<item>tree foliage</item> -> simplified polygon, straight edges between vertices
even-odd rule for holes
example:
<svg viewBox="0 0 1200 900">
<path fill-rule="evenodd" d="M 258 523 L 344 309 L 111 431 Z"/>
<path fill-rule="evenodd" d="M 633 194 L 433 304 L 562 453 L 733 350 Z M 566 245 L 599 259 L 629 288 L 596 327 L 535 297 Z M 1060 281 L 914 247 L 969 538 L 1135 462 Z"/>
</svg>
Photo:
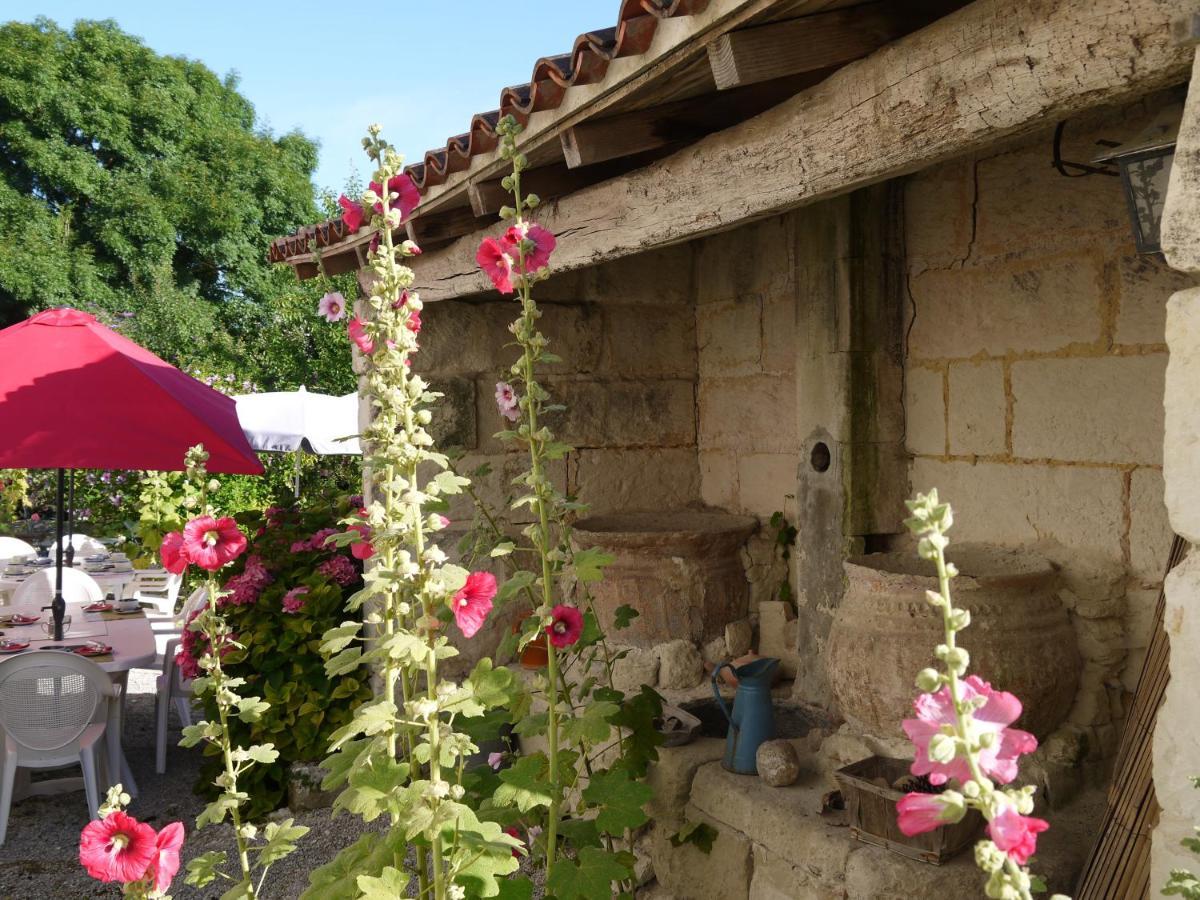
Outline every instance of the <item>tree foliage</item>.
<svg viewBox="0 0 1200 900">
<path fill-rule="evenodd" d="M 318 146 L 298 131 L 276 136 L 258 126 L 252 105 L 238 92 L 235 74 L 221 78 L 197 61 L 159 55 L 109 21 L 78 21 L 69 32 L 46 19 L 0 25 L 0 325 L 7 325 L 46 307 L 68 305 L 88 310 L 178 366 L 198 363 L 251 378 L 268 388 L 306 386 L 332 391 L 351 390 L 347 346 L 315 321 L 315 299 L 328 285 L 297 285 L 291 271 L 265 262 L 268 240 L 322 217 L 311 180 Z"/>
</svg>

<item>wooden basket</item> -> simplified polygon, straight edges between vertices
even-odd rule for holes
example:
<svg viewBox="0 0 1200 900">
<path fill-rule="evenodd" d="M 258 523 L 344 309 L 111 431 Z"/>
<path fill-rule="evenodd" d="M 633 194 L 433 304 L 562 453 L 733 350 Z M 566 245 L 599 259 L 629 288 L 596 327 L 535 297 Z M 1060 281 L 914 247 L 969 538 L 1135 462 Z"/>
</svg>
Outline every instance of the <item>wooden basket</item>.
<svg viewBox="0 0 1200 900">
<path fill-rule="evenodd" d="M 910 837 L 903 835 L 897 824 L 896 802 L 906 794 L 874 783 L 874 779 L 881 778 L 890 785 L 909 772 L 910 761 L 873 756 L 834 772 L 842 791 L 852 836 L 858 840 L 883 847 L 907 857 L 940 866 L 977 839 L 985 823 L 978 811 L 970 810 L 960 822 L 942 827 L 930 832 Z"/>
</svg>

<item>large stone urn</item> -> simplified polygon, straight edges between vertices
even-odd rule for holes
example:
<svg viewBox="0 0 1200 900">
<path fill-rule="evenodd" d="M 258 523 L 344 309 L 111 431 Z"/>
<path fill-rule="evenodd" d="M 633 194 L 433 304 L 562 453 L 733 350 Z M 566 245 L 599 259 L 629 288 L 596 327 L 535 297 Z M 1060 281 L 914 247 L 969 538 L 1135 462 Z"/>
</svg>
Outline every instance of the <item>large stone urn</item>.
<svg viewBox="0 0 1200 900">
<path fill-rule="evenodd" d="M 1025 709 L 1017 725 L 1043 738 L 1065 718 L 1075 698 L 1081 666 L 1074 632 L 1056 592 L 1057 574 L 1051 563 L 1037 555 L 985 545 L 951 545 L 947 554 L 961 572 L 951 585 L 955 606 L 971 611 L 971 626 L 959 633 L 958 644 L 970 652 L 970 672 L 1019 697 Z M 901 720 L 912 715 L 915 675 L 924 667 L 937 665 L 933 649 L 944 640 L 941 613 L 926 602 L 925 591 L 938 589 L 934 565 L 909 552 L 864 555 L 845 561 L 846 589 L 832 626 L 825 656 L 833 691 L 847 721 L 867 733 L 886 738 L 903 737 Z"/>
<path fill-rule="evenodd" d="M 723 633 L 725 625 L 748 615 L 749 587 L 739 550 L 758 525 L 756 518 L 704 511 L 604 514 L 579 521 L 574 530 L 575 543 L 581 547 L 599 547 L 614 556 L 601 582 L 591 585 L 596 611 L 610 638 L 622 644 L 647 647 L 682 638 L 698 645 Z M 615 610 L 626 604 L 640 613 L 627 629 L 614 630 Z"/>
</svg>

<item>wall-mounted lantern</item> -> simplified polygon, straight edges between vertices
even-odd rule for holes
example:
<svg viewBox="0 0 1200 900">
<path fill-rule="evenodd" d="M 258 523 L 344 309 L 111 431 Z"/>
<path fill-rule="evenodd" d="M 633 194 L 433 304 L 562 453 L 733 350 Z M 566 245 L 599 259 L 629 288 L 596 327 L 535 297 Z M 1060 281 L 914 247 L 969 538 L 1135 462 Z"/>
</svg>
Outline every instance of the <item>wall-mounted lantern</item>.
<svg viewBox="0 0 1200 900">
<path fill-rule="evenodd" d="M 1181 106 L 1171 106 L 1164 109 L 1151 125 L 1130 142 L 1121 144 L 1097 157 L 1093 162 L 1102 165 L 1114 165 L 1118 167 L 1127 202 L 1138 253 L 1160 253 L 1160 229 L 1163 210 L 1182 112 Z"/>
</svg>

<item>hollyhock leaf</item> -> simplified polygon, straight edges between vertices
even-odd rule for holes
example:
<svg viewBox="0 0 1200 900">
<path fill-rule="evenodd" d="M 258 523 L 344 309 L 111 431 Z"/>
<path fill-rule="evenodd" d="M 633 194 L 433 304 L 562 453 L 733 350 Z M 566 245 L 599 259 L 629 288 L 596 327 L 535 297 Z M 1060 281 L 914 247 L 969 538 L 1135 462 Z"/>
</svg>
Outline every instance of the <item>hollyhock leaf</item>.
<svg viewBox="0 0 1200 900">
<path fill-rule="evenodd" d="M 383 835 L 373 832 L 364 835 L 357 841 L 339 852 L 332 861 L 313 870 L 309 878 L 309 886 L 301 895 L 299 900 L 357 900 L 359 893 L 356 879 L 361 874 L 374 875 L 395 864 L 395 847 Z"/>
<path fill-rule="evenodd" d="M 358 646 L 344 650 L 326 661 L 324 666 L 326 674 L 331 678 L 342 676 L 354 671 L 361 665 L 363 652 Z"/>
<path fill-rule="evenodd" d="M 267 823 L 264 833 L 266 844 L 258 849 L 257 865 L 264 866 L 269 865 L 288 855 L 296 849 L 296 842 L 310 831 L 308 827 L 294 825 L 291 817 L 278 822 Z"/>
<path fill-rule="evenodd" d="M 226 864 L 227 854 L 223 851 L 209 851 L 189 861 L 186 865 L 186 883 L 196 887 L 203 887 L 215 881 Z"/>
<path fill-rule="evenodd" d="M 611 883 L 622 881 L 632 874 L 630 867 L 621 864 L 615 854 L 593 847 L 585 847 L 579 851 L 577 864 L 563 858 L 556 864 L 546 885 L 558 900 L 610 900 L 614 895 Z"/>
<path fill-rule="evenodd" d="M 602 847 L 603 843 L 602 835 L 593 818 L 568 818 L 560 822 L 559 833 L 577 849 L 587 846 Z"/>
<path fill-rule="evenodd" d="M 636 828 L 647 822 L 649 818 L 643 808 L 653 796 L 653 789 L 647 785 L 631 780 L 625 769 L 613 769 L 593 775 L 582 795 L 589 805 L 600 808 L 595 822 L 602 831 L 611 834 L 619 834 L 628 829 Z"/>
<path fill-rule="evenodd" d="M 593 700 L 585 706 L 581 714 L 565 719 L 562 723 L 563 743 L 572 744 L 582 741 L 592 745 L 598 745 L 608 739 L 611 733 L 612 727 L 608 719 L 620 711 L 619 705 L 613 702 L 597 701 Z"/>
<path fill-rule="evenodd" d="M 320 649 L 323 654 L 328 655 L 336 653 L 344 649 L 357 638 L 361 629 L 361 622 L 348 621 L 325 632 Z"/>
<path fill-rule="evenodd" d="M 356 881 L 362 900 L 393 900 L 406 894 L 410 875 L 389 866 L 385 868 L 379 877 L 364 875 L 359 875 Z"/>
<path fill-rule="evenodd" d="M 505 879 L 498 882 L 498 892 L 493 900 L 532 900 L 533 892 L 533 884 L 530 879 L 522 877 L 511 879 Z"/>
<path fill-rule="evenodd" d="M 640 615 L 639 611 L 627 604 L 623 604 L 615 610 L 614 617 L 614 629 L 619 630 L 624 629 L 630 626 L 634 620 Z"/>
<path fill-rule="evenodd" d="M 498 777 L 503 783 L 496 791 L 494 797 L 496 803 L 502 806 L 516 806 L 523 814 L 540 806 L 550 807 L 554 789 L 547 778 L 548 762 L 544 754 L 538 753 L 520 757 L 513 765 L 499 773 Z"/>
<path fill-rule="evenodd" d="M 491 550 L 490 555 L 493 558 L 501 557 L 509 555 L 514 551 L 515 547 L 514 543 L 510 541 L 506 541 L 498 544 Z"/>
<path fill-rule="evenodd" d="M 473 689 L 475 698 L 486 707 L 494 708 L 506 705 L 513 696 L 516 680 L 513 671 L 503 666 L 496 668 L 490 658 L 485 657 L 477 663 L 469 678 L 469 683 Z"/>
<path fill-rule="evenodd" d="M 572 561 L 576 576 L 581 583 L 593 583 L 602 580 L 604 568 L 613 562 L 614 556 L 597 548 L 588 548 L 574 554 Z"/>
</svg>

